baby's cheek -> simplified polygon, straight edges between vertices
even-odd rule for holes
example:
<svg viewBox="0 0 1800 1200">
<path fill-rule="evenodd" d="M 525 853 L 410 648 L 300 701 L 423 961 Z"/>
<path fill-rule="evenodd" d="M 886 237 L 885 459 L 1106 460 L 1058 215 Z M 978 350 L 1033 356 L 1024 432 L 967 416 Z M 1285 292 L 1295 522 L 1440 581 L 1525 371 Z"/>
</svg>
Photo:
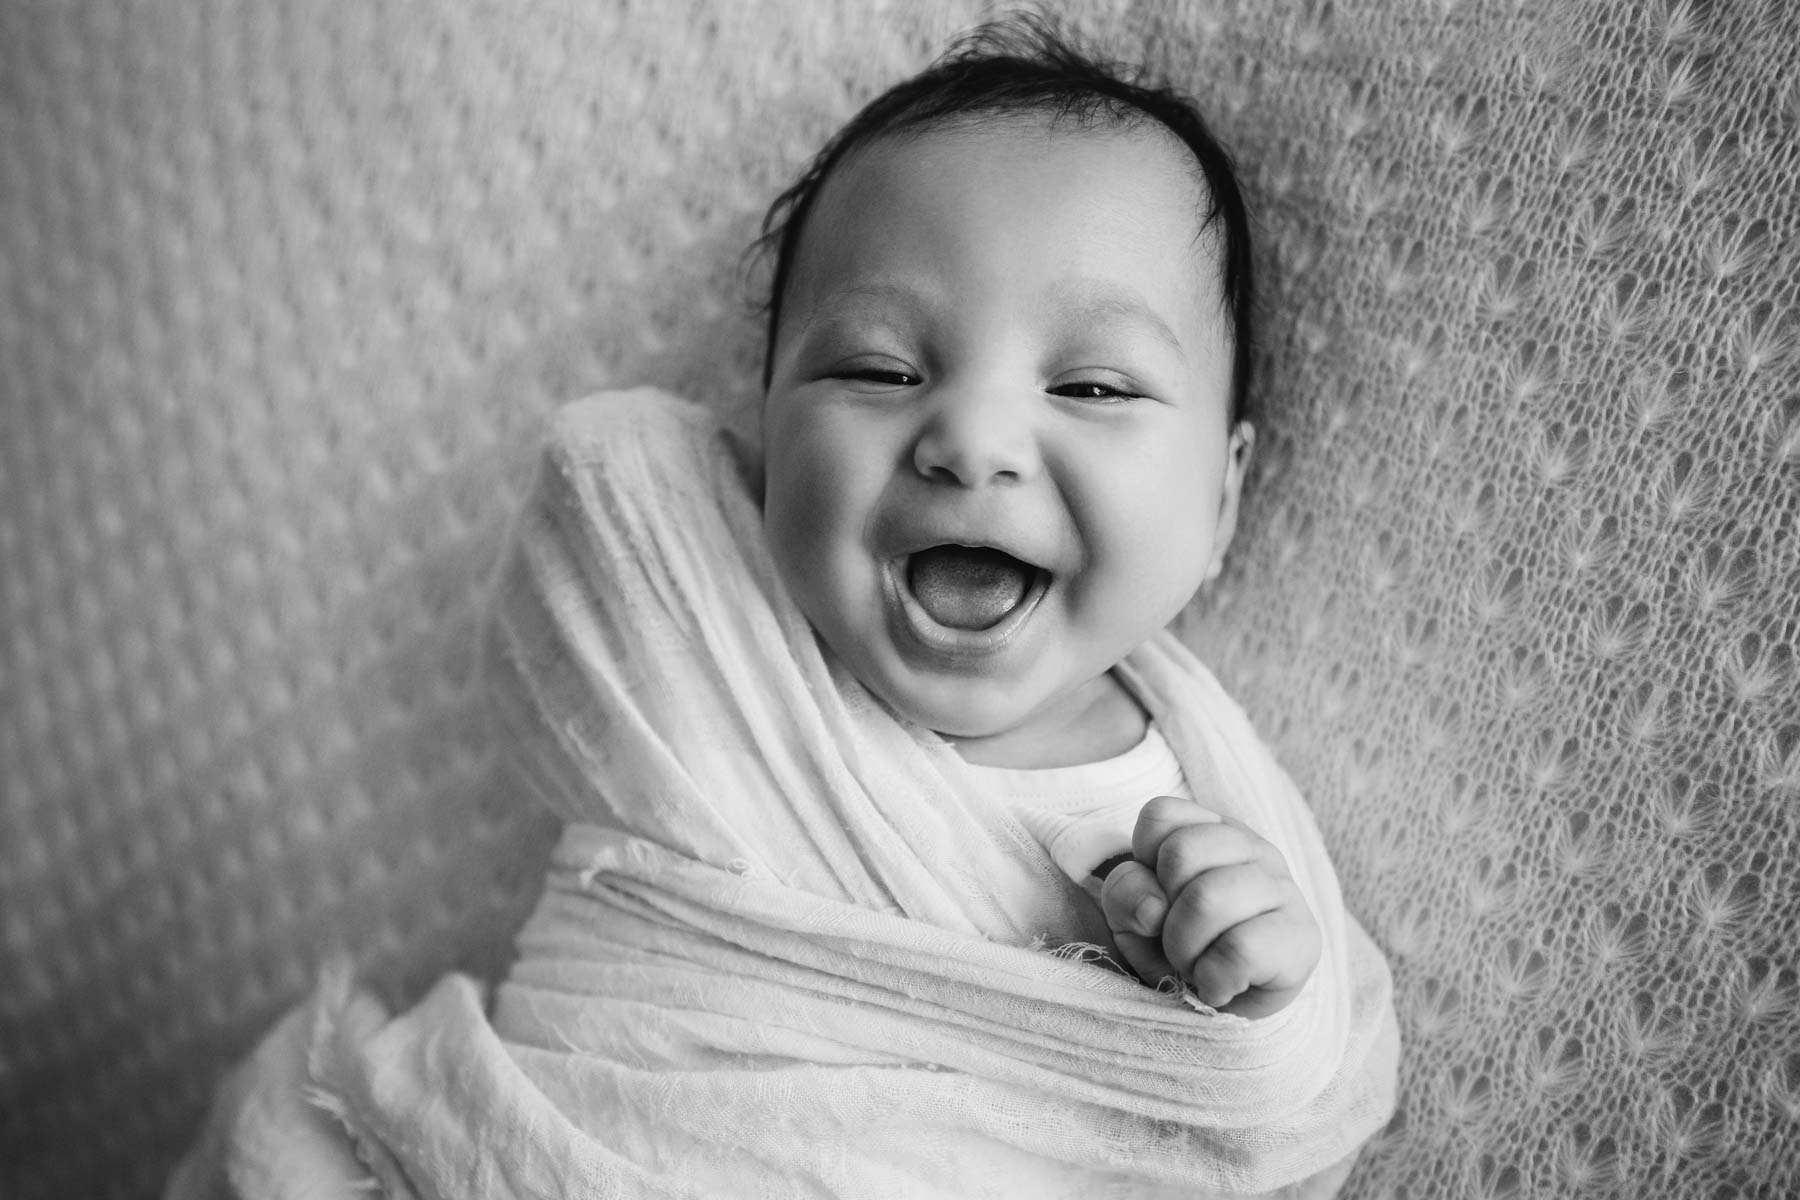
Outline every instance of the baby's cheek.
<svg viewBox="0 0 1800 1200">
<path fill-rule="evenodd" d="M 768 517 L 771 524 L 771 535 L 795 553 L 821 549 L 820 545 L 839 524 L 841 501 L 839 482 L 831 468 L 814 463 L 790 461 L 779 468 L 785 472 L 780 478 L 771 477 L 769 492 L 771 499 Z"/>
<path fill-rule="evenodd" d="M 866 506 L 858 494 L 858 476 L 830 446 L 802 433 L 770 459 L 765 520 L 771 547 L 787 586 L 815 623 L 836 624 L 817 608 L 822 604 L 844 605 L 844 591 L 858 573 L 854 561 L 866 515 L 858 511 Z"/>
<path fill-rule="evenodd" d="M 1091 553 L 1097 563 L 1105 563 L 1109 576 L 1132 581 L 1132 589 L 1159 592 L 1182 587 L 1190 578 L 1197 583 L 1212 550 L 1211 532 L 1216 522 L 1216 507 L 1209 509 L 1192 496 L 1163 494 L 1109 514 L 1091 536 Z"/>
</svg>

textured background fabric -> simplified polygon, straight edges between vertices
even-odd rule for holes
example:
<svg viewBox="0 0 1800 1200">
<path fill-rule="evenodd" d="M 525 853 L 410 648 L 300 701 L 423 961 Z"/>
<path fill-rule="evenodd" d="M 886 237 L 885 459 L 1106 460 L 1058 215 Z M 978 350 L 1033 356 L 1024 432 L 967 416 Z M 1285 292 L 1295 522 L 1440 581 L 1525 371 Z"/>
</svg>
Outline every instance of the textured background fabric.
<svg viewBox="0 0 1800 1200">
<path fill-rule="evenodd" d="M 601 387 L 654 382 L 748 411 L 758 342 L 737 260 L 766 201 L 859 101 L 924 61 L 979 5 L 534 3 L 296 6 L 19 0 L 0 9 L 0 1193 L 12 1196 L 149 1195 L 190 1132 L 214 1079 L 341 943 L 397 998 L 451 964 L 494 971 L 529 896 L 547 831 L 497 776 L 470 670 L 482 579 L 529 468 L 533 432 L 553 404 Z M 1266 235 L 1265 421 L 1238 549 L 1190 631 L 1312 799 L 1352 904 L 1394 963 L 1404 1039 L 1402 1112 L 1352 1179 L 1353 1196 L 1778 1195 L 1800 1188 L 1800 616 L 1800 10 L 1786 0 L 1089 3 L 1070 5 L 1109 46 L 1154 61 L 1201 98 L 1240 153 Z"/>
</svg>

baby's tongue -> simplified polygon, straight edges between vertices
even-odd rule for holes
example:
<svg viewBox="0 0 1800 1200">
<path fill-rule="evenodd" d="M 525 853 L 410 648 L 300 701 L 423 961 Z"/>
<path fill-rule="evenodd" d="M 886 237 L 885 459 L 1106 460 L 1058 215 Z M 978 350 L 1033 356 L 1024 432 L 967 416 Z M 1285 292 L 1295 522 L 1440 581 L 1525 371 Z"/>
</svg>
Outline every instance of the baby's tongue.
<svg viewBox="0 0 1800 1200">
<path fill-rule="evenodd" d="M 998 622 L 1023 599 L 1030 582 L 1030 571 L 1024 564 L 1001 551 L 944 544 L 912 554 L 908 567 L 908 582 L 917 601 L 934 620 L 948 627 L 972 630 L 987 628 Z"/>
</svg>

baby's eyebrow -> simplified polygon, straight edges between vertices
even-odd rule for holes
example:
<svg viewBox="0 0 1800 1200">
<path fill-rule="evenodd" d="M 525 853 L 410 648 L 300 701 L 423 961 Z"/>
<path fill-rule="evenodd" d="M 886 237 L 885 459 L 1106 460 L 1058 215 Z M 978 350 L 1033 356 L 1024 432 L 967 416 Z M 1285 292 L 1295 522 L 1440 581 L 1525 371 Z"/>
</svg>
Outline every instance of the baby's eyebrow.
<svg viewBox="0 0 1800 1200">
<path fill-rule="evenodd" d="M 1047 307 L 1054 316 L 1068 327 L 1127 324 L 1141 325 L 1178 355 L 1186 357 L 1186 349 L 1167 322 L 1138 294 L 1111 281 L 1081 275 L 1059 283 L 1048 295 Z"/>
<path fill-rule="evenodd" d="M 869 280 L 825 293 L 810 304 L 802 315 L 803 328 L 863 315 L 872 311 L 890 312 L 896 309 L 907 315 L 920 313 L 929 307 L 929 298 L 914 286 L 893 280 Z"/>
</svg>

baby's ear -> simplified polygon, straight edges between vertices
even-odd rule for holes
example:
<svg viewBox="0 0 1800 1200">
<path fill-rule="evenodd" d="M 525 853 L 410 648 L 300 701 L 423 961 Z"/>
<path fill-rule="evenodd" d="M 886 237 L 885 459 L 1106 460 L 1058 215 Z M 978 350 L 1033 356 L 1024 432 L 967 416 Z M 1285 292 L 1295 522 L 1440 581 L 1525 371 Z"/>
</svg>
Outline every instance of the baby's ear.
<svg viewBox="0 0 1800 1200">
<path fill-rule="evenodd" d="M 1239 487 L 1251 461 L 1255 443 L 1255 428 L 1249 421 L 1241 420 L 1234 424 L 1230 434 L 1228 449 L 1231 467 L 1237 473 L 1231 487 L 1235 490 Z"/>
<path fill-rule="evenodd" d="M 1254 451 L 1255 429 L 1248 421 L 1239 421 L 1232 427 L 1227 448 L 1228 457 L 1214 539 L 1213 554 L 1206 576 L 1209 582 L 1222 571 L 1224 557 L 1231 544 L 1236 528 L 1241 491 Z"/>
</svg>

